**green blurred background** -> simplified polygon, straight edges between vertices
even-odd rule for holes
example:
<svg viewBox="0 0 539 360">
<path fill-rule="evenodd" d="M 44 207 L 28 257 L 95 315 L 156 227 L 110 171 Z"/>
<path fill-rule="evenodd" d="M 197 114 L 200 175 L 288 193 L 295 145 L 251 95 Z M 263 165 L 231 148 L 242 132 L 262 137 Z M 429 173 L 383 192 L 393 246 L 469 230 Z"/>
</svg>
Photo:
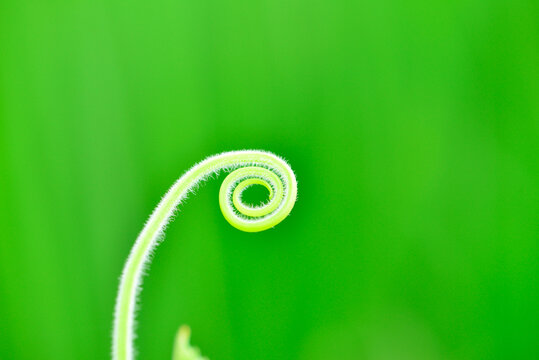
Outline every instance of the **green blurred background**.
<svg viewBox="0 0 539 360">
<path fill-rule="evenodd" d="M 73 1 L 1 0 L 0 15 L 0 359 L 109 359 L 112 312 L 119 275 L 133 241 L 158 200 L 181 173 L 208 155 L 227 150 L 260 147 L 288 158 L 299 179 L 299 199 L 290 217 L 276 228 L 260 234 L 242 233 L 228 225 L 219 212 L 217 195 L 221 179 L 210 181 L 188 200 L 156 253 L 142 292 L 137 345 L 141 359 L 170 359 L 175 330 L 184 322 L 193 327 L 193 340 L 211 360 L 294 359 L 304 360 L 353 359 L 539 359 L 539 159 L 539 3 L 535 1 L 427 1 L 265 0 L 243 1 L 174 0 L 93 0 Z"/>
</svg>

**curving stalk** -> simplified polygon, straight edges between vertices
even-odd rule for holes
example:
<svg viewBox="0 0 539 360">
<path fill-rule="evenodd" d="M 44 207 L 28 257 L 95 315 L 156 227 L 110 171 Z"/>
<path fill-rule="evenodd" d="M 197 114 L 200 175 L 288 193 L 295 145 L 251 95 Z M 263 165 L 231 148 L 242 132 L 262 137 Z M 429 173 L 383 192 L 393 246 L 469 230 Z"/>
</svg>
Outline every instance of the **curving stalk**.
<svg viewBox="0 0 539 360">
<path fill-rule="evenodd" d="M 213 174 L 223 170 L 232 172 L 225 178 L 220 189 L 219 200 L 221 210 L 228 223 L 242 231 L 253 232 L 263 231 L 280 223 L 292 211 L 297 195 L 297 183 L 293 171 L 285 161 L 272 153 L 255 150 L 242 150 L 222 153 L 212 156 L 197 164 L 180 177 L 168 191 L 153 212 L 138 237 L 128 257 L 122 273 L 115 309 L 113 337 L 113 360 L 134 360 L 134 329 L 136 305 L 144 271 L 150 260 L 150 255 L 164 234 L 164 230 L 177 207 L 198 184 Z M 189 329 L 183 326 L 177 334 L 174 352 L 174 360 L 196 360 L 203 359 L 197 350 L 189 345 Z M 269 200 L 261 206 L 252 206 L 242 202 L 242 191 L 255 184 L 263 185 L 269 190 Z"/>
</svg>

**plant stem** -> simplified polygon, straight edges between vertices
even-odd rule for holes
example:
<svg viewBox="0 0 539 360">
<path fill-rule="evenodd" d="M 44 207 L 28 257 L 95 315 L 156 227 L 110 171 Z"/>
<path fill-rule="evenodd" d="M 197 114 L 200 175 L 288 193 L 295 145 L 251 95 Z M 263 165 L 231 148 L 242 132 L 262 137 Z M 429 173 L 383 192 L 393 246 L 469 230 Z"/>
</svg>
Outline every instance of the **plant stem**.
<svg viewBox="0 0 539 360">
<path fill-rule="evenodd" d="M 134 336 L 135 310 L 144 270 L 149 263 L 150 255 L 157 245 L 171 217 L 178 206 L 197 185 L 211 175 L 222 170 L 234 170 L 224 180 L 220 190 L 219 199 L 222 212 L 229 223 L 242 231 L 253 232 L 263 231 L 276 225 L 288 215 L 294 206 L 297 194 L 297 185 L 295 176 L 289 165 L 282 159 L 271 153 L 257 150 L 244 150 L 221 153 L 210 157 L 193 167 L 178 179 L 165 195 L 153 212 L 138 237 L 129 255 L 123 270 L 116 302 L 113 335 L 113 360 L 134 360 L 133 340 Z M 241 193 L 252 184 L 262 184 L 270 190 L 270 200 L 258 208 L 242 203 Z"/>
</svg>

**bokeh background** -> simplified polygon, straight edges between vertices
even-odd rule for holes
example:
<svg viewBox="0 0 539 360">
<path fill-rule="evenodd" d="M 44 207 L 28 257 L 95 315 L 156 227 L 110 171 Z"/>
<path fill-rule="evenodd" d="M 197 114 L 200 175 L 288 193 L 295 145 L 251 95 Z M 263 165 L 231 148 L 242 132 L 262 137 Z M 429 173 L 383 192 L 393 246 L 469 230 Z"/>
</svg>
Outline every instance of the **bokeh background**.
<svg viewBox="0 0 539 360">
<path fill-rule="evenodd" d="M 194 163 L 215 152 L 246 148 L 266 149 L 288 158 L 299 179 L 299 200 L 290 217 L 276 228 L 260 234 L 241 233 L 226 223 L 216 202 L 220 179 L 210 181 L 187 201 L 156 253 L 142 292 L 137 344 L 141 359 L 170 359 L 175 330 L 185 322 L 193 327 L 193 340 L 211 360 L 284 359 L 314 360 L 341 359 L 539 359 L 539 159 L 539 3 L 535 1 L 423 1 L 267 0 L 245 1 L 173 0 L 89 0 L 73 1 L 1 0 L 0 15 L 0 359 L 109 359 L 111 324 L 117 283 L 124 261 L 147 216 L 173 181 Z"/>
</svg>

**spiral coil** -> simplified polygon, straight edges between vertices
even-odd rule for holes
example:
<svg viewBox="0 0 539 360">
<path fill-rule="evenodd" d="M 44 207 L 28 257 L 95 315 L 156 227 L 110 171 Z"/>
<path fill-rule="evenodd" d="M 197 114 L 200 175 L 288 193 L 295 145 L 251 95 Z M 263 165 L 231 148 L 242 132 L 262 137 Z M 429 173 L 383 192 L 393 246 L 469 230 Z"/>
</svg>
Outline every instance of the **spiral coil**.
<svg viewBox="0 0 539 360">
<path fill-rule="evenodd" d="M 124 267 L 116 302 L 113 337 L 113 359 L 118 360 L 132 360 L 134 356 L 133 346 L 136 303 L 142 280 L 143 271 L 150 260 L 150 255 L 158 244 L 158 240 L 163 236 L 164 230 L 178 206 L 199 183 L 222 170 L 231 170 L 230 174 L 224 179 L 219 192 L 219 204 L 224 217 L 233 227 L 248 232 L 259 232 L 275 226 L 287 217 L 295 204 L 297 193 L 297 184 L 295 175 L 287 162 L 272 153 L 256 150 L 244 150 L 221 153 L 208 158 L 193 167 L 178 179 L 161 200 L 136 240 Z M 254 206 L 244 203 L 242 196 L 244 190 L 254 185 L 264 185 L 269 191 L 269 200 L 260 206 Z"/>
</svg>

